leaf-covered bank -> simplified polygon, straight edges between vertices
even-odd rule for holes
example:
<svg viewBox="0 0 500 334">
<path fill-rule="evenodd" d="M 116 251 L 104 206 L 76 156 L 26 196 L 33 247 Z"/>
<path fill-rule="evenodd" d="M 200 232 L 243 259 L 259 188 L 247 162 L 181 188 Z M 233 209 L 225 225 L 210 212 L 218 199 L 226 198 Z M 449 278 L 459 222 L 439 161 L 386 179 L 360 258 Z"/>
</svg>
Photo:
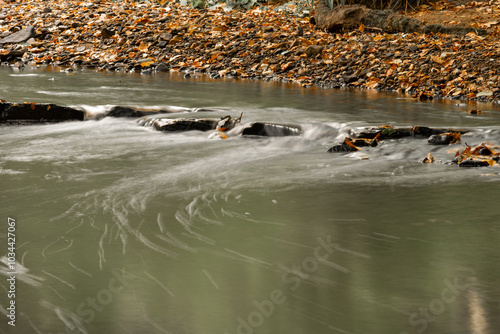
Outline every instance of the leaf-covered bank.
<svg viewBox="0 0 500 334">
<path fill-rule="evenodd" d="M 3 64 L 22 68 L 26 64 L 68 66 L 69 71 L 84 67 L 104 71 L 138 71 L 147 74 L 157 71 L 177 71 L 192 75 L 203 72 L 214 78 L 221 77 L 246 78 L 292 82 L 305 86 L 336 87 L 353 87 L 409 93 L 421 99 L 441 97 L 456 99 L 473 99 L 497 101 L 500 96 L 499 69 L 500 50 L 494 21 L 490 22 L 487 36 L 479 36 L 472 32 L 462 36 L 433 33 L 385 33 L 362 25 L 357 29 L 332 33 L 316 29 L 308 17 L 293 16 L 273 5 L 263 6 L 246 11 L 217 9 L 193 9 L 168 2 L 162 4 L 130 3 L 100 1 L 89 2 L 73 1 L 33 1 L 18 3 L 2 4 L 0 15 L 0 58 Z M 492 9 L 493 20 L 495 4 L 484 3 Z"/>
</svg>

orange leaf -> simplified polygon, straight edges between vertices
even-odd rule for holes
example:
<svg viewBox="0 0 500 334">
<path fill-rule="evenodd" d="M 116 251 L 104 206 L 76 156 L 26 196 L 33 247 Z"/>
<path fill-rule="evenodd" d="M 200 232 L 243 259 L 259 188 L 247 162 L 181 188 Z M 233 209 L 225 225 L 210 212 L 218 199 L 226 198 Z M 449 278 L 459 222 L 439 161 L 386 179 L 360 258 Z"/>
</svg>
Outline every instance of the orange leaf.
<svg viewBox="0 0 500 334">
<path fill-rule="evenodd" d="M 154 61 L 149 61 L 141 63 L 141 66 L 144 67 L 148 67 L 152 65 L 153 63 L 154 65 Z"/>
<path fill-rule="evenodd" d="M 357 150 L 361 150 L 358 147 L 353 144 L 351 140 L 347 137 L 346 137 L 344 141 L 345 143 L 346 144 L 351 147 L 355 148 Z"/>
<path fill-rule="evenodd" d="M 149 45 L 145 44 L 146 43 L 141 42 L 139 46 L 139 50 L 143 52 L 147 52 L 149 48 Z"/>
<path fill-rule="evenodd" d="M 360 32 L 364 32 L 365 28 L 364 24 L 361 24 L 358 29 L 359 29 Z"/>
</svg>

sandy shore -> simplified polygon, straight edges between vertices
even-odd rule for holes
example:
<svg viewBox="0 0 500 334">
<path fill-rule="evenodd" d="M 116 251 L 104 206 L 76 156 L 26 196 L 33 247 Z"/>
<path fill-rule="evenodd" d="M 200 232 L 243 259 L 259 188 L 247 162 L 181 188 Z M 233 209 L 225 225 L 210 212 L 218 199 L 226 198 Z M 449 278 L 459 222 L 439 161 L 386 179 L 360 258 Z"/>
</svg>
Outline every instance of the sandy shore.
<svg viewBox="0 0 500 334">
<path fill-rule="evenodd" d="M 500 50 L 494 23 L 489 25 L 488 35 L 481 36 L 471 33 L 464 36 L 412 34 L 389 34 L 362 29 L 336 34 L 316 30 L 307 17 L 302 18 L 277 10 L 277 5 L 263 6 L 249 11 L 192 9 L 170 2 L 155 4 L 96 1 L 80 2 L 33 1 L 20 3 L 1 4 L 0 13 L 0 59 L 4 65 L 21 67 L 28 64 L 68 66 L 69 71 L 78 67 L 94 68 L 100 71 L 137 71 L 147 74 L 157 71 L 179 71 L 188 76 L 204 73 L 213 77 L 253 78 L 269 81 L 293 82 L 303 86 L 344 87 L 409 93 L 420 99 L 443 98 L 496 102 L 500 96 L 499 70 Z M 19 31 L 31 34 L 25 42 L 1 43 Z"/>
</svg>

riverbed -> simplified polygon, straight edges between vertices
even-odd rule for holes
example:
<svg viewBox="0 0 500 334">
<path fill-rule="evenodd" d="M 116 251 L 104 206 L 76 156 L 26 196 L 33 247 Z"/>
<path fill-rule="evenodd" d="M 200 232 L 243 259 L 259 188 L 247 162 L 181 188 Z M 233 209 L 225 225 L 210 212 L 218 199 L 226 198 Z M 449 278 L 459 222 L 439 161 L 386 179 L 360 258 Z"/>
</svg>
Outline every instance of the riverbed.
<svg viewBox="0 0 500 334">
<path fill-rule="evenodd" d="M 10 102 L 48 102 L 80 108 L 97 116 L 115 105 L 186 110 L 163 117 L 218 118 L 243 114 L 242 125 L 263 121 L 300 125 L 305 131 L 298 137 L 209 139 L 207 132 L 164 133 L 140 126 L 135 119 L 111 118 L 43 125 L 0 127 L 0 215 L 1 257 L 7 254 L 8 217 L 16 220 L 16 328 L 9 325 L 7 316 L 0 323 L 0 333 L 482 333 L 494 333 L 500 327 L 499 308 L 499 172 L 498 167 L 462 168 L 447 164 L 423 164 L 418 161 L 429 153 L 444 161 L 452 159 L 457 149 L 487 141 L 500 146 L 500 108 L 489 104 L 468 105 L 455 102 L 418 102 L 410 97 L 365 91 L 306 89 L 293 85 L 242 80 L 211 80 L 203 76 L 185 79 L 175 74 L 146 75 L 76 71 L 69 73 L 53 68 L 0 69 L 0 97 Z M 386 140 L 378 146 L 351 153 L 329 154 L 327 149 L 343 140 L 351 129 L 383 124 L 471 129 L 458 146 L 429 146 L 425 138 Z M 2 300 L 0 311 L 7 315 L 8 268 L 4 257 L 0 264 Z M 482 109 L 480 116 L 467 114 L 469 109 Z"/>
</svg>

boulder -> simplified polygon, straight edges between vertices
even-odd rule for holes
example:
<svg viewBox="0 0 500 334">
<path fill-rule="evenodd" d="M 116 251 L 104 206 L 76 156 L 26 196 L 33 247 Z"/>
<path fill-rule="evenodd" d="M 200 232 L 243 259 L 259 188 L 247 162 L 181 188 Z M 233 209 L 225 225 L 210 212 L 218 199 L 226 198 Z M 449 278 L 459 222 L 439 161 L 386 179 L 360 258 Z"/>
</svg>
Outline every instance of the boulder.
<svg viewBox="0 0 500 334">
<path fill-rule="evenodd" d="M 244 129 L 241 135 L 248 136 L 264 136 L 271 137 L 294 136 L 298 136 L 302 134 L 302 130 L 300 126 L 294 125 L 278 124 L 272 123 L 258 122 L 254 122 L 251 126 Z"/>
<path fill-rule="evenodd" d="M 0 123 L 19 122 L 25 122 L 29 123 L 42 122 L 53 122 L 72 121 L 76 120 L 81 121 L 86 117 L 84 111 L 54 104 L 34 103 L 28 103 L 20 104 L 4 102 L 0 102 Z"/>
<path fill-rule="evenodd" d="M 35 31 L 33 26 L 29 26 L 25 28 L 2 39 L 0 40 L 0 44 L 17 43 L 21 43 L 26 41 L 35 36 Z"/>
</svg>

